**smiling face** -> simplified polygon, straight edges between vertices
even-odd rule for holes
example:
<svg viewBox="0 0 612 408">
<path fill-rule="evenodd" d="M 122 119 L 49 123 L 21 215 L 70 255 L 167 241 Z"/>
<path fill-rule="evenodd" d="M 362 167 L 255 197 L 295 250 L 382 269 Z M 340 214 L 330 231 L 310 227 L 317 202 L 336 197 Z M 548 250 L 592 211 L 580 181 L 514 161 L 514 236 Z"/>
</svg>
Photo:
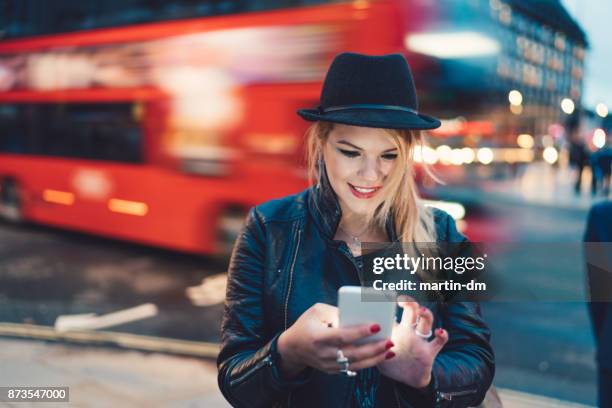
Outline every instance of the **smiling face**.
<svg viewBox="0 0 612 408">
<path fill-rule="evenodd" d="M 398 154 L 398 150 L 393 137 L 384 129 L 361 127 L 340 124 L 336 124 L 325 141 L 323 149 L 323 155 L 329 181 L 338 198 L 343 214 L 347 216 L 371 214 L 383 200 L 381 190 L 395 164 Z"/>
</svg>

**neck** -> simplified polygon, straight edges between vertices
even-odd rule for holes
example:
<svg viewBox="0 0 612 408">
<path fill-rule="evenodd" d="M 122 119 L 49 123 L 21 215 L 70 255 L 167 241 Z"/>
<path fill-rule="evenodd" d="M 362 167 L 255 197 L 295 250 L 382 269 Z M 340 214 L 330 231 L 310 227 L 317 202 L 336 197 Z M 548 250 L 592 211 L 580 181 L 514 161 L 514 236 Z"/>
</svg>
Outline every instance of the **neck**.
<svg viewBox="0 0 612 408">
<path fill-rule="evenodd" d="M 342 229 L 349 234 L 355 236 L 359 236 L 365 233 L 368 229 L 365 221 L 365 217 L 362 215 L 351 213 L 347 213 L 343 212 L 343 214 L 339 224 Z"/>
</svg>

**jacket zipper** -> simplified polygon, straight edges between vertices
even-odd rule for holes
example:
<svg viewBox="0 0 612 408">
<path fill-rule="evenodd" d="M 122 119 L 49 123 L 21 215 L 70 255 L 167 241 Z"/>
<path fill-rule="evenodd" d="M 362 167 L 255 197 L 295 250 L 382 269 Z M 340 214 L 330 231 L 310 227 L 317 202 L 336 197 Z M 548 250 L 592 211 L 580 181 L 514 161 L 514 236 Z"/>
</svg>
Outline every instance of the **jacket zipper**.
<svg viewBox="0 0 612 408">
<path fill-rule="evenodd" d="M 294 268 L 297 257 L 299 251 L 299 247 L 301 238 L 301 229 L 298 229 L 297 243 L 296 246 L 291 266 L 289 276 L 289 280 L 288 287 L 285 299 L 284 316 L 284 329 L 286 330 L 288 326 L 288 306 L 292 285 L 293 276 Z"/>
<path fill-rule="evenodd" d="M 459 391 L 453 392 L 444 392 L 438 391 L 436 394 L 436 402 L 439 402 L 443 400 L 452 401 L 453 398 L 472 394 L 476 393 L 478 391 L 475 389 L 470 389 L 468 390 Z"/>
<path fill-rule="evenodd" d="M 395 385 L 393 386 L 394 394 L 397 405 L 398 408 L 401 408 L 400 400 L 399 398 L 397 389 Z"/>
<path fill-rule="evenodd" d="M 298 228 L 298 233 L 296 246 L 291 266 L 290 271 L 288 287 L 285 299 L 284 318 L 284 330 L 287 330 L 288 322 L 288 305 L 291 291 L 292 287 L 292 283 L 294 268 L 297 257 L 298 252 L 301 238 L 301 230 L 302 229 Z M 289 392 L 287 398 L 287 407 L 289 408 L 291 405 L 291 392 Z"/>
<path fill-rule="evenodd" d="M 242 382 L 248 377 L 256 371 L 263 367 L 267 365 L 270 366 L 273 364 L 271 355 L 267 355 L 267 356 L 246 372 L 241 375 L 237 378 L 230 381 L 230 387 L 232 387 L 237 384 Z"/>
</svg>

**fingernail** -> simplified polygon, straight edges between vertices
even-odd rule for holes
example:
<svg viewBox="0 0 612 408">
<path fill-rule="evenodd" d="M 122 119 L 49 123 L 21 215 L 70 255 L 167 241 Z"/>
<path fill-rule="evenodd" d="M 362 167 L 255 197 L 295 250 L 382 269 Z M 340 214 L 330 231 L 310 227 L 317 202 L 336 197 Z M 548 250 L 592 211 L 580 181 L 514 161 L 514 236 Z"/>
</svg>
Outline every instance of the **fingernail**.
<svg viewBox="0 0 612 408">
<path fill-rule="evenodd" d="M 385 359 L 387 359 L 387 360 L 392 358 L 395 357 L 395 353 L 391 351 L 389 352 L 385 355 Z"/>
<path fill-rule="evenodd" d="M 376 324 L 375 324 L 370 327 L 371 334 L 372 333 L 376 333 L 380 331 L 381 330 L 380 325 Z"/>
<path fill-rule="evenodd" d="M 389 342 L 388 340 L 385 346 L 386 351 L 387 350 L 393 347 L 394 347 L 394 343 L 393 342 L 389 340 Z"/>
<path fill-rule="evenodd" d="M 423 313 L 426 311 L 426 308 L 422 306 L 419 308 L 419 310 L 422 314 Z"/>
<path fill-rule="evenodd" d="M 443 333 L 444 332 L 443 329 L 439 328 L 437 329 L 436 330 L 436 335 L 441 336 Z"/>
</svg>

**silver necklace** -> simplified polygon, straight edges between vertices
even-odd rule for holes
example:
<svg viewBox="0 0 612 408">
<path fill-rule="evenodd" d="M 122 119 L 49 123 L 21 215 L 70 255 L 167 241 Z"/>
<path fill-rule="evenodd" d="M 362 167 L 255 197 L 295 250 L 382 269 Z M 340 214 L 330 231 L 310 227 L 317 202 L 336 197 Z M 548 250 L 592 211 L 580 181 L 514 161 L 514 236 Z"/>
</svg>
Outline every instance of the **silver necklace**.
<svg viewBox="0 0 612 408">
<path fill-rule="evenodd" d="M 339 225 L 338 224 L 338 228 L 349 238 L 349 246 L 356 247 L 361 247 L 361 237 L 366 233 L 368 229 L 367 227 L 360 233 L 358 235 L 354 235 L 349 233 L 343 228 Z"/>
</svg>

